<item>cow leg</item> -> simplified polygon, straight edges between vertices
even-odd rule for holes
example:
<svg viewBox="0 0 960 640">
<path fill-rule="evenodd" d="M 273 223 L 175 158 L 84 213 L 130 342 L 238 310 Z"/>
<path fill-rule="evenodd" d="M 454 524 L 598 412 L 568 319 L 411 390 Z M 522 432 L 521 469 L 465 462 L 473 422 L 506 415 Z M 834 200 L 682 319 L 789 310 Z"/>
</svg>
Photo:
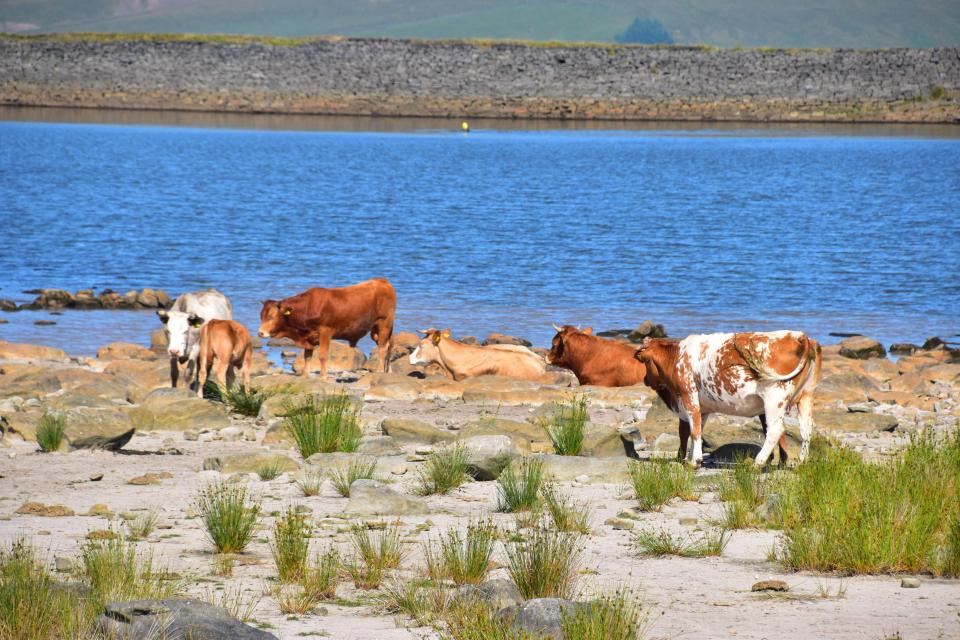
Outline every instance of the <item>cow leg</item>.
<svg viewBox="0 0 960 640">
<path fill-rule="evenodd" d="M 252 349 L 248 348 L 244 355 L 242 365 L 242 377 L 244 388 L 248 390 L 250 389 L 250 378 L 252 366 Z"/>
<path fill-rule="evenodd" d="M 170 370 L 171 386 L 176 389 L 179 376 L 179 366 L 177 357 L 170 357 Z"/>
<path fill-rule="evenodd" d="M 231 380 L 232 368 L 229 359 L 217 358 L 216 360 L 215 369 L 216 376 L 220 383 L 224 385 L 224 388 L 229 389 L 231 388 Z"/>
<path fill-rule="evenodd" d="M 321 331 L 318 347 L 318 353 L 321 369 L 320 374 L 322 382 L 326 382 L 327 378 L 327 366 L 330 344 L 332 336 L 331 332 L 327 331 Z"/>
<path fill-rule="evenodd" d="M 375 326 L 371 333 L 371 337 L 377 344 L 378 352 L 380 360 L 380 368 L 382 372 L 389 372 L 389 355 L 392 348 L 392 327 Z"/>
<path fill-rule="evenodd" d="M 301 377 L 309 377 L 310 364 L 312 360 L 314 351 L 312 348 L 304 348 L 304 363 L 303 368 L 301 372 Z"/>
<path fill-rule="evenodd" d="M 208 376 L 210 363 L 202 355 L 198 368 L 198 384 L 197 395 L 199 398 L 203 398 L 204 387 Z"/>
<path fill-rule="evenodd" d="M 759 466 L 765 465 L 771 457 L 774 445 L 779 441 L 784 434 L 785 428 L 784 424 L 785 408 L 788 400 L 785 393 L 775 393 L 772 388 L 764 400 L 764 412 L 768 428 L 765 437 L 763 445 L 754 462 Z"/>
<path fill-rule="evenodd" d="M 779 461 L 778 466 L 782 468 L 787 465 L 788 455 L 786 448 L 786 434 L 784 433 L 780 438 L 778 443 L 779 455 Z M 765 414 L 760 414 L 758 417 L 760 421 L 765 438 L 767 433 L 767 424 Z"/>
<path fill-rule="evenodd" d="M 801 441 L 801 448 L 799 458 L 800 463 L 805 461 L 808 455 L 810 442 L 814 429 L 814 425 L 812 416 L 813 410 L 813 391 L 804 391 L 801 394 L 797 404 L 799 417 Z"/>
<path fill-rule="evenodd" d="M 679 462 L 684 462 L 687 456 L 688 440 L 690 436 L 690 423 L 680 418 L 678 430 L 679 432 L 680 443 L 677 457 Z"/>
</svg>

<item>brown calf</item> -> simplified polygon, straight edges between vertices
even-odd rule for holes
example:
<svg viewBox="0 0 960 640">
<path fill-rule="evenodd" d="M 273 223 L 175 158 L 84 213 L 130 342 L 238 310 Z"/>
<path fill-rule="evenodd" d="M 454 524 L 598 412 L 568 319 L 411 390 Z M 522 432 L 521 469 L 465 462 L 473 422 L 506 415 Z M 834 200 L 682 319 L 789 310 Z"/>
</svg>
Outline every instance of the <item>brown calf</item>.
<svg viewBox="0 0 960 640">
<path fill-rule="evenodd" d="M 229 388 L 235 379 L 234 369 L 240 367 L 244 386 L 249 389 L 252 363 L 252 345 L 249 333 L 243 325 L 231 320 L 214 320 L 207 321 L 202 328 L 200 338 L 198 369 L 198 396 L 202 398 L 204 386 L 211 366 L 215 366 L 215 376 L 221 383 Z"/>
</svg>

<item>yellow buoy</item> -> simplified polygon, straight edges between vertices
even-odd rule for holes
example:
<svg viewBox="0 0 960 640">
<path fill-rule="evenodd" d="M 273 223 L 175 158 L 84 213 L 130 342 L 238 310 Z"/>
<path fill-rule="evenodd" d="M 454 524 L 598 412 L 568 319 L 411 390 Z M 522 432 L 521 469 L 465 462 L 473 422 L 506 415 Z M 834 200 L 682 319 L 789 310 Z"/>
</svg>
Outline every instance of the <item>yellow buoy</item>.
<svg viewBox="0 0 960 640">
<path fill-rule="evenodd" d="M 470 128 L 469 124 L 466 120 L 461 123 L 461 130 L 465 132 L 469 132 Z"/>
</svg>

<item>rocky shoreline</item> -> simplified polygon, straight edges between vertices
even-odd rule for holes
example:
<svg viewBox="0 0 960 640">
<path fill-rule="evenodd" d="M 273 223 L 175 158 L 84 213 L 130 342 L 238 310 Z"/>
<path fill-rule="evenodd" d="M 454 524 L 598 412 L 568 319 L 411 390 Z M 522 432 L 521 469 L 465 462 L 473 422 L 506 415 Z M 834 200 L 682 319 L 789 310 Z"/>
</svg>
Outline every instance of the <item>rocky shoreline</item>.
<svg viewBox="0 0 960 640">
<path fill-rule="evenodd" d="M 23 293 L 37 296 L 33 301 L 19 305 L 11 299 L 0 298 L 0 311 L 11 312 L 25 310 L 51 310 L 74 309 L 78 310 L 109 309 L 122 310 L 171 308 L 174 299 L 161 289 L 143 288 L 139 290 L 131 290 L 121 294 L 110 289 L 105 289 L 98 294 L 92 289 L 79 290 L 75 293 L 60 289 L 33 289 Z"/>
<path fill-rule="evenodd" d="M 92 36 L 70 34 L 62 36 L 0 37 L 0 104 L 14 105 L 300 114 L 621 120 L 960 123 L 960 49 L 822 50 L 718 50 L 705 47 L 662 47 L 473 41 L 426 41 L 365 38 L 310 38 L 282 44 L 259 38 Z"/>
</svg>

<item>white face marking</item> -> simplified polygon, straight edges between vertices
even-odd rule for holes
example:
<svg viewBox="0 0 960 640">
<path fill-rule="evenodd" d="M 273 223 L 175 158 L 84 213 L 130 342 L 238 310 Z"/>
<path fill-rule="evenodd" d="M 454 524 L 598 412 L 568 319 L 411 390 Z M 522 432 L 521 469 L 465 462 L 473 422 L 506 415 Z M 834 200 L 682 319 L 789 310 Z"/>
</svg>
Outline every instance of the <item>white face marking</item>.
<svg viewBox="0 0 960 640">
<path fill-rule="evenodd" d="M 173 311 L 169 311 L 165 329 L 168 341 L 168 351 L 171 355 L 180 356 L 185 355 L 192 344 L 190 333 L 191 328 L 188 320 L 189 314 L 183 312 Z"/>
<path fill-rule="evenodd" d="M 422 364 L 426 364 L 426 362 L 420 359 L 420 355 L 421 349 L 419 344 L 416 349 L 410 354 L 409 359 L 410 364 L 415 365 Z"/>
</svg>

